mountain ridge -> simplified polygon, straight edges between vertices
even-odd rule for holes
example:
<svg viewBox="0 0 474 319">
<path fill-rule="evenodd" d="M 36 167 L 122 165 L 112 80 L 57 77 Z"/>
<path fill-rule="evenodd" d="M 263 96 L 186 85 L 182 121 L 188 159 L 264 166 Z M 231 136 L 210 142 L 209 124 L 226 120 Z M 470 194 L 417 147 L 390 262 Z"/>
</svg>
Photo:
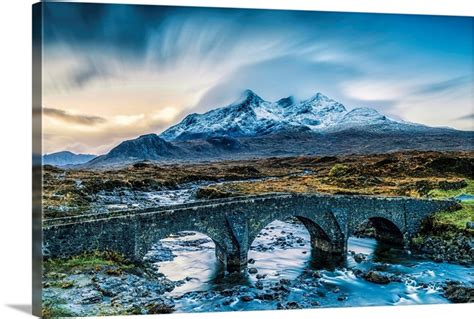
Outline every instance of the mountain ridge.
<svg viewBox="0 0 474 319">
<path fill-rule="evenodd" d="M 371 108 L 364 107 L 347 110 L 344 105 L 320 93 L 315 94 L 309 99 L 298 101 L 292 96 L 282 98 L 274 102 L 268 102 L 250 90 L 246 90 L 238 100 L 226 106 L 214 109 L 202 114 L 193 113 L 188 115 L 179 123 L 169 128 L 159 135 L 153 133 L 140 136 L 134 139 L 123 141 L 106 154 L 99 156 L 80 166 L 89 168 L 118 166 L 139 161 L 174 162 L 193 162 L 303 155 L 335 155 L 339 154 L 388 152 L 406 150 L 473 150 L 474 132 L 459 131 L 447 128 L 435 128 L 415 123 L 394 120 Z"/>
<path fill-rule="evenodd" d="M 397 131 L 407 129 L 422 129 L 427 127 L 419 124 L 391 119 L 372 108 L 358 108 L 348 111 L 344 105 L 319 92 L 308 99 L 298 101 L 292 96 L 282 98 L 274 102 L 266 101 L 251 90 L 245 90 L 240 99 L 226 106 L 213 109 L 202 114 L 191 113 L 179 123 L 172 126 L 159 135 L 160 137 L 168 141 L 210 137 L 215 136 L 245 137 L 258 136 L 299 128 L 301 130 L 310 130 L 314 132 L 333 132 L 346 130 L 350 128 L 375 125 L 384 125 L 384 131 L 392 129 Z"/>
</svg>

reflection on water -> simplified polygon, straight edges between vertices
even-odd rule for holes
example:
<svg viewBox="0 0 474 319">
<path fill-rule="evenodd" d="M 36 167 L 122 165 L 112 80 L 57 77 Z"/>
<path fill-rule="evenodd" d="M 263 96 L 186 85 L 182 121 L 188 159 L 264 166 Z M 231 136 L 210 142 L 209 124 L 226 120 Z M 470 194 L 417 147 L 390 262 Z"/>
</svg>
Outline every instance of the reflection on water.
<svg viewBox="0 0 474 319">
<path fill-rule="evenodd" d="M 458 280 L 464 282 L 473 282 L 473 268 L 447 263 L 436 263 L 413 255 L 401 247 L 386 245 L 367 238 L 350 238 L 348 245 L 348 254 L 343 266 L 330 270 L 321 270 L 317 290 L 300 276 L 308 269 L 318 268 L 312 258 L 309 234 L 301 223 L 276 221 L 263 230 L 253 243 L 249 252 L 249 268 L 256 268 L 258 272 L 254 274 L 226 274 L 222 265 L 216 260 L 213 241 L 204 235 L 189 233 L 164 240 L 151 254 L 158 254 L 163 251 L 171 251 L 173 256 L 172 260 L 156 262 L 157 270 L 172 280 L 184 280 L 183 284 L 170 293 L 177 301 L 176 307 L 178 311 L 198 311 L 276 309 L 276 303 L 286 300 L 269 301 L 255 300 L 243 302 L 237 298 L 231 302 L 223 291 L 227 289 L 237 289 L 249 294 L 262 293 L 255 287 L 257 282 L 269 283 L 287 279 L 298 283 L 291 286 L 285 299 L 300 301 L 317 300 L 318 305 L 326 307 L 349 306 L 447 303 L 439 286 L 447 279 Z M 382 285 L 369 282 L 354 275 L 354 269 L 367 271 L 375 268 L 400 278 L 399 282 Z M 361 253 L 367 255 L 365 262 L 357 263 L 353 257 L 354 253 Z"/>
</svg>

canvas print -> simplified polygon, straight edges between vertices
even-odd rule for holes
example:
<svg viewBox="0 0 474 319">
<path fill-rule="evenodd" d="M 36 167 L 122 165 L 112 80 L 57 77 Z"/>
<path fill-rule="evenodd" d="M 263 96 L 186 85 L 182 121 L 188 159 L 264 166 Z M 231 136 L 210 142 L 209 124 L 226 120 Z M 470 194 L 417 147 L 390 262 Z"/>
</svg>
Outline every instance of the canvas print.
<svg viewBox="0 0 474 319">
<path fill-rule="evenodd" d="M 34 167 L 35 304 L 36 314 L 48 317 L 209 312 L 450 303 L 466 303 L 474 301 L 474 176 L 473 17 L 468 17 L 220 8 L 46 2 L 33 7 Z"/>
</svg>

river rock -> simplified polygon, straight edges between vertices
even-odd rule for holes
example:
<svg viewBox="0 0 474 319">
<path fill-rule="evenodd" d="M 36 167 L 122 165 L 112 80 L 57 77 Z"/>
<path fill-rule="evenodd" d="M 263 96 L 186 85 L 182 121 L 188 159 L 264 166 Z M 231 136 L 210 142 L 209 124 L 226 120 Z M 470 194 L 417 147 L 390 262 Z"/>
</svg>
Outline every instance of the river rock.
<svg viewBox="0 0 474 319">
<path fill-rule="evenodd" d="M 275 300 L 279 300 L 280 298 L 280 294 L 277 292 L 268 290 L 263 293 L 255 297 L 258 298 L 256 299 L 271 301 Z"/>
<path fill-rule="evenodd" d="M 378 284 L 387 284 L 391 281 L 388 275 L 384 273 L 377 271 L 372 271 L 374 270 L 370 271 L 364 276 L 364 277 L 367 281 Z"/>
<path fill-rule="evenodd" d="M 259 280 L 255 283 L 255 287 L 258 289 L 263 289 L 263 282 Z"/>
<path fill-rule="evenodd" d="M 347 299 L 347 295 L 343 294 L 342 294 L 338 296 L 337 300 L 339 301 L 343 301 Z"/>
<path fill-rule="evenodd" d="M 415 250 L 421 251 L 425 256 L 432 259 L 437 262 L 454 262 L 464 264 L 470 264 L 474 263 L 474 250 L 472 246 L 474 245 L 472 237 L 462 233 L 458 233 L 452 238 L 445 238 L 441 236 L 424 236 L 419 240 L 411 244 Z M 466 229 L 468 226 L 466 223 Z"/>
<path fill-rule="evenodd" d="M 254 274 L 258 273 L 258 272 L 257 268 L 253 267 L 252 267 L 248 269 L 248 273 L 250 274 Z"/>
<path fill-rule="evenodd" d="M 123 286 L 123 282 L 120 278 L 114 277 L 98 277 L 96 280 L 95 284 L 98 290 L 105 296 L 109 297 L 113 297 L 119 294 L 127 289 L 127 287 Z"/>
<path fill-rule="evenodd" d="M 358 263 L 360 263 L 366 259 L 366 256 L 364 254 L 360 253 L 354 255 L 354 260 Z"/>
<path fill-rule="evenodd" d="M 290 301 L 286 303 L 285 308 L 288 309 L 302 309 L 302 306 L 298 303 L 295 301 Z"/>
<path fill-rule="evenodd" d="M 94 304 L 100 302 L 102 299 L 102 295 L 99 291 L 95 290 L 88 290 L 84 292 L 81 295 L 80 303 L 83 304 Z"/>
<path fill-rule="evenodd" d="M 231 289 L 227 289 L 223 290 L 219 293 L 223 296 L 232 296 L 234 293 L 235 292 Z"/>
<path fill-rule="evenodd" d="M 161 314 L 172 313 L 174 310 L 175 305 L 174 304 L 171 300 L 160 299 L 152 302 L 144 307 L 146 308 L 148 314 Z"/>
<path fill-rule="evenodd" d="M 283 278 L 279 280 L 279 283 L 283 285 L 287 285 L 291 283 L 291 281 L 289 279 Z"/>
<path fill-rule="evenodd" d="M 474 287 L 461 284 L 461 283 L 453 281 L 448 281 L 444 288 L 444 296 L 451 301 L 455 303 L 470 303 L 474 302 Z"/>
</svg>

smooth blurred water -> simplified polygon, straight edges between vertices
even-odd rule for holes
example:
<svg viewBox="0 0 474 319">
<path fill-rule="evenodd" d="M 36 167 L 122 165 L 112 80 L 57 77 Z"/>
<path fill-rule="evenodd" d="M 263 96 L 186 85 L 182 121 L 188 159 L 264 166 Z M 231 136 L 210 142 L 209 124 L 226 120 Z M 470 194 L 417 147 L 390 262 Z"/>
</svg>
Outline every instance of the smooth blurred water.
<svg viewBox="0 0 474 319">
<path fill-rule="evenodd" d="M 442 296 L 441 284 L 448 279 L 474 284 L 473 268 L 455 264 L 439 263 L 424 259 L 400 248 L 377 243 L 374 239 L 362 238 L 350 238 L 348 245 L 348 251 L 367 254 L 367 260 L 359 264 L 355 260 L 349 252 L 344 265 L 335 269 L 321 271 L 321 289 L 324 293 L 316 296 L 314 287 L 306 284 L 292 285 L 291 290 L 286 299 L 307 302 L 314 299 L 323 307 L 447 303 L 449 301 Z M 222 266 L 216 259 L 213 242 L 205 235 L 187 232 L 185 236 L 170 238 L 161 241 L 163 249 L 170 249 L 175 256 L 173 260 L 155 263 L 159 271 L 172 280 L 185 280 L 184 284 L 178 287 L 170 293 L 176 300 L 176 311 L 196 311 L 276 309 L 276 301 L 267 301 L 255 300 L 248 302 L 236 300 L 223 306 L 222 304 L 227 297 L 215 292 L 238 287 L 249 293 L 258 293 L 254 285 L 257 280 L 255 275 L 226 275 Z M 248 257 L 256 262 L 248 266 L 257 268 L 259 276 L 265 275 L 261 282 L 276 282 L 283 278 L 295 280 L 307 269 L 314 268 L 315 261 L 311 259 L 311 251 L 309 235 L 302 224 L 276 221 L 266 227 L 252 245 Z M 355 276 L 352 269 L 368 270 L 374 267 L 382 267 L 384 272 L 402 276 L 402 282 L 394 282 L 384 285 L 372 283 Z M 188 244 L 200 239 L 200 245 Z M 342 294 L 348 297 L 343 300 L 337 299 Z M 159 252 L 162 248 L 158 247 L 153 253 Z M 197 291 L 203 292 L 190 294 Z"/>
</svg>

